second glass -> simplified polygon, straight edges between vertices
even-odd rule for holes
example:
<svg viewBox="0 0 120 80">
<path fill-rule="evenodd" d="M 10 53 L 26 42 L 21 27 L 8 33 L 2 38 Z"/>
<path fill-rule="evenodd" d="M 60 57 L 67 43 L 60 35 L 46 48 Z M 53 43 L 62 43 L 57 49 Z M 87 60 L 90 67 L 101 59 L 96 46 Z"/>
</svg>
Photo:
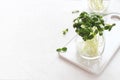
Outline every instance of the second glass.
<svg viewBox="0 0 120 80">
<path fill-rule="evenodd" d="M 88 0 L 89 2 L 89 8 L 93 11 L 91 12 L 102 13 L 107 10 L 108 7 L 110 3 L 110 0 Z"/>
</svg>

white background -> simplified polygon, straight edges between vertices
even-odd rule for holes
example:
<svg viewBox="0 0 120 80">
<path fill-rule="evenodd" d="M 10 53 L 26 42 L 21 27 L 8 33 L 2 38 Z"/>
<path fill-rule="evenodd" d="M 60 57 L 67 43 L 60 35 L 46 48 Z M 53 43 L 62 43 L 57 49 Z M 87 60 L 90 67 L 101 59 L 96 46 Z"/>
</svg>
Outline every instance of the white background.
<svg viewBox="0 0 120 80">
<path fill-rule="evenodd" d="M 88 73 L 66 62 L 59 58 L 56 49 L 66 43 L 74 34 L 69 33 L 73 31 L 70 31 L 67 35 L 66 37 L 62 36 L 61 31 L 68 27 L 72 28 L 72 21 L 75 15 L 74 16 L 71 12 L 74 10 L 87 11 L 88 9 L 87 0 L 0 0 L 0 80 L 6 79 L 9 80 L 114 80 L 119 80 L 120 78 L 120 52 L 116 55 L 104 72 L 101 75 L 97 76 Z M 120 1 L 118 0 L 111 0 L 111 2 L 110 6 L 108 10 L 110 12 L 120 12 Z M 116 35 L 114 36 L 120 36 L 118 35 L 120 34 Z"/>
</svg>

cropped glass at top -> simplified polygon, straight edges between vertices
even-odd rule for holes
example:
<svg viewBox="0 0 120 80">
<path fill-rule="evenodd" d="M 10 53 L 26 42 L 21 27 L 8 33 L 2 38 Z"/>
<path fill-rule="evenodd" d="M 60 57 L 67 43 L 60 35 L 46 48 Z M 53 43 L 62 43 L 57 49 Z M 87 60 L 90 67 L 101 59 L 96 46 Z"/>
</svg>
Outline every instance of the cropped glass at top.
<svg viewBox="0 0 120 80">
<path fill-rule="evenodd" d="M 89 6 L 89 7 L 92 12 L 101 13 L 105 12 L 108 8 L 110 3 L 110 0 L 88 0 Z"/>
</svg>

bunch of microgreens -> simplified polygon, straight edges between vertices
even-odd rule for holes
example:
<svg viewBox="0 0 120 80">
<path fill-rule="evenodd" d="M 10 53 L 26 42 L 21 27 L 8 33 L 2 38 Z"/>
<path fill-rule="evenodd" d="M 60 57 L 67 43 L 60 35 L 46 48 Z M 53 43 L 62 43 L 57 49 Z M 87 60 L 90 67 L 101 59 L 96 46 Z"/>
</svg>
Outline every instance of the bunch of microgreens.
<svg viewBox="0 0 120 80">
<path fill-rule="evenodd" d="M 93 39 L 98 33 L 101 37 L 102 36 L 104 31 L 106 30 L 110 31 L 111 30 L 114 25 L 115 27 L 115 24 L 106 24 L 104 21 L 103 17 L 101 15 L 93 13 L 82 12 L 78 17 L 73 20 L 73 26 L 75 30 L 76 33 L 80 36 L 81 36 L 84 41 Z M 55 51 L 60 52 L 66 52 L 67 49 L 67 48 L 65 47 L 63 48 L 66 48 L 65 50 L 61 50 L 63 49 L 61 48 L 59 48 Z M 67 31 L 68 32 L 68 28 L 66 32 L 66 30 L 65 30 L 63 34 L 65 35 L 66 33 Z M 60 50 L 58 49 L 62 49 Z"/>
</svg>

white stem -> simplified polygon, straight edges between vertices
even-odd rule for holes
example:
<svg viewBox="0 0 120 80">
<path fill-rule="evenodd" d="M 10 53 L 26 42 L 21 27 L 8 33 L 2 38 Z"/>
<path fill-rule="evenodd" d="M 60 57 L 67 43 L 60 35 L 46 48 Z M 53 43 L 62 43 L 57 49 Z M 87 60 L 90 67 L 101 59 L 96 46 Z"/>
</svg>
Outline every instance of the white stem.
<svg viewBox="0 0 120 80">
<path fill-rule="evenodd" d="M 92 9 L 93 7 L 93 9 L 98 11 L 103 9 L 104 8 L 103 1 L 104 0 L 90 0 L 90 5 Z"/>
</svg>

